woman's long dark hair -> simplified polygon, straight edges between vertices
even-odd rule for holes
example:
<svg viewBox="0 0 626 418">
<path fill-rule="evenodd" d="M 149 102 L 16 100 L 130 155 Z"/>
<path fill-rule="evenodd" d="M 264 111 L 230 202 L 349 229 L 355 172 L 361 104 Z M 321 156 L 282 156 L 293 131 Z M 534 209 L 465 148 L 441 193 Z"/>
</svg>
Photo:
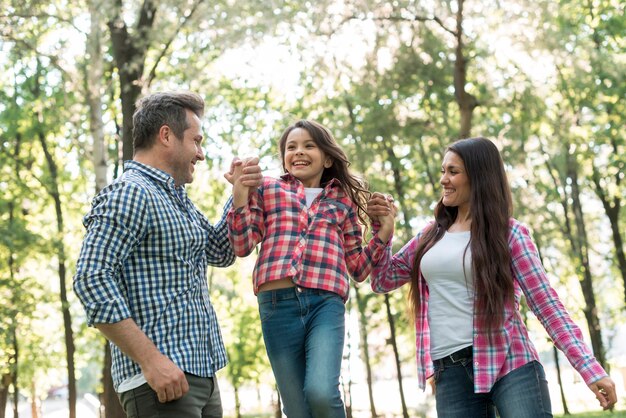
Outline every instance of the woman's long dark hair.
<svg viewBox="0 0 626 418">
<path fill-rule="evenodd" d="M 512 214 L 512 198 L 502 159 L 496 146 L 488 139 L 479 137 L 459 140 L 449 146 L 445 152 L 453 152 L 459 156 L 464 163 L 470 186 L 470 198 L 471 236 L 470 243 L 472 262 L 473 282 L 476 300 L 475 308 L 478 320 L 490 337 L 503 322 L 505 304 L 514 298 L 513 276 L 510 269 L 511 257 L 508 244 L 509 220 Z M 411 285 L 409 296 L 413 312 L 417 313 L 421 304 L 419 288 L 420 274 L 420 263 L 425 252 L 441 239 L 444 233 L 456 220 L 458 213 L 458 207 L 446 207 L 440 198 L 434 211 L 435 221 L 421 236 L 413 265 Z"/>
<path fill-rule="evenodd" d="M 299 120 L 294 124 L 285 129 L 280 139 L 279 144 L 280 157 L 283 165 L 283 170 L 287 171 L 284 165 L 284 159 L 287 137 L 294 129 L 299 128 L 306 130 L 316 144 L 332 161 L 332 166 L 324 169 L 320 183 L 323 185 L 334 178 L 340 181 L 345 192 L 356 205 L 359 219 L 363 225 L 367 226 L 366 202 L 369 198 L 371 193 L 368 191 L 366 182 L 359 177 L 351 173 L 349 169 L 350 163 L 345 153 L 341 148 L 329 130 L 324 126 L 317 122 L 310 120 Z"/>
</svg>

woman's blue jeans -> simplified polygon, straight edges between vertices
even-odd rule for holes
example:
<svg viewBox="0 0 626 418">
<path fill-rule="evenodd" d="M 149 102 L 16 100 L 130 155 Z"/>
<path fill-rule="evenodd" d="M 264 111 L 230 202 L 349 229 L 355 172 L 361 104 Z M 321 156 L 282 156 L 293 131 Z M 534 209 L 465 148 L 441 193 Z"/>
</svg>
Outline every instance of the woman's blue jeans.
<svg viewBox="0 0 626 418">
<path fill-rule="evenodd" d="M 345 306 L 341 297 L 334 293 L 321 290 L 296 287 L 258 293 L 259 310 L 262 323 L 262 330 L 267 352 L 283 405 L 285 415 L 289 418 L 345 418 L 345 410 L 339 389 L 339 384 L 345 332 Z"/>
<path fill-rule="evenodd" d="M 501 418 L 533 418 L 552 417 L 550 397 L 546 378 L 543 367 L 539 362 L 533 361 L 507 374 L 496 382 L 489 393 L 474 393 L 474 383 L 472 361 L 474 360 L 470 357 L 454 362 L 450 360 L 438 360 L 434 361 L 435 370 L 436 406 L 438 418 L 494 418 L 496 409 Z"/>
</svg>

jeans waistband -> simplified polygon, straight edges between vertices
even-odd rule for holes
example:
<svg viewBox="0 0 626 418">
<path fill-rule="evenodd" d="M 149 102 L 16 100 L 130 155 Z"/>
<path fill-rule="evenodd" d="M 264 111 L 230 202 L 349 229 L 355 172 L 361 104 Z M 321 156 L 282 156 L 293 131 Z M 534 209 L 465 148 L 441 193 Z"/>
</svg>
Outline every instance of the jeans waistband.
<svg viewBox="0 0 626 418">
<path fill-rule="evenodd" d="M 472 359 L 473 355 L 473 347 L 470 345 L 447 356 L 437 360 L 433 360 L 433 363 L 441 365 L 448 365 L 455 364 L 463 360 Z"/>
<path fill-rule="evenodd" d="M 332 292 L 320 289 L 312 288 L 308 288 L 297 286 L 291 287 L 271 290 L 259 292 L 257 295 L 257 299 L 259 303 L 271 301 L 275 301 L 291 299 L 297 298 L 300 294 L 313 294 L 318 295 L 327 294 Z"/>
</svg>

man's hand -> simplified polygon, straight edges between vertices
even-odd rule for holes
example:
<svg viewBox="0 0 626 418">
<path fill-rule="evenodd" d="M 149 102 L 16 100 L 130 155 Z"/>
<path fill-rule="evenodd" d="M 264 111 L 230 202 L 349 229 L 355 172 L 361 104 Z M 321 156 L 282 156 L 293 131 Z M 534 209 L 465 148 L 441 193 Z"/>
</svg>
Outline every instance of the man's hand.
<svg viewBox="0 0 626 418">
<path fill-rule="evenodd" d="M 147 360 L 144 364 L 140 364 L 145 377 L 148 384 L 157 394 L 159 402 L 163 403 L 173 401 L 179 399 L 189 391 L 189 386 L 184 372 L 167 357 L 159 352 L 155 357 Z"/>
<path fill-rule="evenodd" d="M 238 208 L 246 206 L 250 193 L 260 186 L 263 178 L 259 164 L 259 157 L 250 157 L 242 160 L 237 157 L 231 162 L 230 171 L 223 175 L 233 186 L 233 207 Z"/>
<path fill-rule="evenodd" d="M 96 323 L 95 326 L 124 353 L 139 365 L 149 386 L 156 391 L 160 402 L 167 402 L 182 398 L 189 390 L 189 386 L 183 371 L 161 352 L 130 317 L 116 323 Z"/>
<path fill-rule="evenodd" d="M 262 183 L 263 176 L 259 164 L 259 158 L 255 156 L 253 157 L 248 157 L 243 160 L 237 157 L 234 158 L 230 167 L 229 172 L 225 173 L 224 176 L 228 182 L 234 185 L 237 180 L 241 181 L 242 185 L 252 188 L 258 188 Z M 236 168 L 241 168 L 241 171 L 237 171 Z"/>
</svg>

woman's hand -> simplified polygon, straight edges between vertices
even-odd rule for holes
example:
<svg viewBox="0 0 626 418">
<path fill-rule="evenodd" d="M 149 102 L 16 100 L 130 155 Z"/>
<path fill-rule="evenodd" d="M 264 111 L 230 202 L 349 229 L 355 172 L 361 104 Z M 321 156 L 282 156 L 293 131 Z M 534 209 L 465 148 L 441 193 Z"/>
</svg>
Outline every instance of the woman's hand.
<svg viewBox="0 0 626 418">
<path fill-rule="evenodd" d="M 607 376 L 589 385 L 588 386 L 596 396 L 604 410 L 612 409 L 616 402 L 617 402 L 617 398 L 615 384 L 611 378 Z"/>
</svg>

